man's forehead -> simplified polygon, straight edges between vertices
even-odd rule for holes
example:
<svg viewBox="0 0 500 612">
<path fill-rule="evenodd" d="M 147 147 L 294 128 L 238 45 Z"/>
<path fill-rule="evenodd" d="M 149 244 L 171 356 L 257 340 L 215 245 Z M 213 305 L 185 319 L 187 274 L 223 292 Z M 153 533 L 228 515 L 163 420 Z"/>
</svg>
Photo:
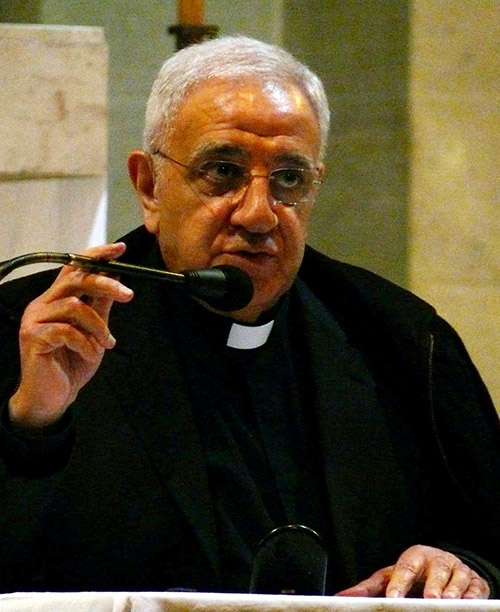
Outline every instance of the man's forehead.
<svg viewBox="0 0 500 612">
<path fill-rule="evenodd" d="M 187 87 L 179 104 L 179 109 L 188 102 L 190 98 L 204 92 L 206 90 L 224 90 L 235 95 L 241 94 L 246 95 L 250 92 L 254 91 L 262 93 L 275 102 L 280 105 L 286 104 L 290 95 L 294 98 L 298 95 L 303 97 L 308 100 L 308 94 L 306 90 L 293 80 L 288 78 L 270 77 L 258 74 L 256 75 L 243 75 L 237 78 L 233 77 L 221 77 L 213 76 L 203 80 L 195 82 L 191 85 Z"/>
<path fill-rule="evenodd" d="M 263 81 L 253 78 L 236 82 L 232 80 L 212 79 L 193 88 L 181 104 L 172 123 L 172 129 L 169 134 L 172 145 L 176 150 L 181 142 L 181 148 L 189 151 L 189 156 L 198 155 L 198 151 L 205 153 L 209 148 L 212 152 L 231 157 L 244 157 L 246 151 L 233 146 L 226 146 L 224 139 L 227 134 L 254 135 L 262 140 L 285 139 L 296 142 L 290 149 L 303 149 L 304 142 L 314 156 L 313 149 L 316 149 L 320 138 L 320 129 L 316 115 L 305 93 L 296 85 L 287 81 L 280 83 Z"/>
<path fill-rule="evenodd" d="M 318 120 L 312 104 L 306 91 L 296 83 L 287 79 L 265 79 L 258 77 L 243 77 L 239 79 L 211 78 L 190 87 L 179 104 L 175 113 L 176 117 L 183 114 L 187 108 L 198 105 L 201 100 L 208 102 L 216 100 L 228 105 L 243 104 L 245 109 L 251 112 L 253 104 L 264 104 L 283 115 L 301 112 L 305 115 L 309 115 L 312 122 L 317 124 Z"/>
</svg>

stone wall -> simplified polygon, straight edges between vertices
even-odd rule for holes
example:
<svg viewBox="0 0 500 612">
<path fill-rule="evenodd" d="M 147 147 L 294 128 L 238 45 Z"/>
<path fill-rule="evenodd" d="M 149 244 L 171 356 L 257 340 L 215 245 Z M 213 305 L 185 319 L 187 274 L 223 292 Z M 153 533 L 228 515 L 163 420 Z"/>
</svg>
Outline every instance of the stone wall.
<svg viewBox="0 0 500 612">
<path fill-rule="evenodd" d="M 440 313 L 458 330 L 489 388 L 498 409 L 500 409 L 500 378 L 498 374 L 500 361 L 500 175 L 498 166 L 500 155 L 500 3 L 495 0 L 413 0 L 410 113 L 412 125 L 411 201 L 410 214 L 410 288 L 435 305 Z"/>
<path fill-rule="evenodd" d="M 312 3 L 293 0 L 284 0 L 283 44 L 322 77 L 333 113 L 326 173 L 312 221 L 310 236 L 311 244 L 332 256 L 367 268 L 399 284 L 407 284 L 408 257 L 407 238 L 409 151 L 408 99 L 409 1 L 386 0 L 382 3 L 356 0 L 316 0 Z"/>
<path fill-rule="evenodd" d="M 0 106 L 3 112 L 0 127 L 0 202 L 1 212 L 0 241 L 0 261 L 30 251 L 81 251 L 91 244 L 104 242 L 106 233 L 107 103 L 107 52 L 102 28 L 17 25 L 0 25 L 0 56 L 3 60 L 0 75 Z M 34 270 L 26 268 L 13 275 Z"/>
</svg>

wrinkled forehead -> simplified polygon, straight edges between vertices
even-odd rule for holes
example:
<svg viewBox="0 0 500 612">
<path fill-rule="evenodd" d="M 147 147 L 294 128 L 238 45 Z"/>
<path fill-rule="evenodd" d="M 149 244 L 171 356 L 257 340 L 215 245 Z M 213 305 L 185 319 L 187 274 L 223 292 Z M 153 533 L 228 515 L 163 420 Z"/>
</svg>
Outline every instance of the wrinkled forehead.
<svg viewBox="0 0 500 612">
<path fill-rule="evenodd" d="M 193 86 L 181 101 L 166 133 L 164 142 L 168 146 L 181 138 L 192 138 L 194 132 L 201 130 L 209 131 L 232 126 L 236 128 L 265 136 L 272 136 L 282 134 L 290 134 L 320 142 L 320 129 L 319 122 L 313 107 L 304 91 L 293 81 L 281 79 L 264 79 L 252 77 L 236 79 L 228 79 L 212 78 Z"/>
<path fill-rule="evenodd" d="M 282 78 L 259 73 L 240 75 L 236 77 L 222 77 L 212 76 L 199 81 L 195 81 L 180 94 L 173 110 L 172 119 L 178 114 L 184 105 L 188 103 L 190 98 L 203 90 L 216 88 L 225 89 L 236 93 L 242 90 L 254 89 L 260 91 L 278 105 L 289 106 L 292 99 L 296 100 L 300 98 L 303 102 L 307 103 L 319 122 L 314 106 L 308 92 L 297 82 L 289 78 Z"/>
</svg>

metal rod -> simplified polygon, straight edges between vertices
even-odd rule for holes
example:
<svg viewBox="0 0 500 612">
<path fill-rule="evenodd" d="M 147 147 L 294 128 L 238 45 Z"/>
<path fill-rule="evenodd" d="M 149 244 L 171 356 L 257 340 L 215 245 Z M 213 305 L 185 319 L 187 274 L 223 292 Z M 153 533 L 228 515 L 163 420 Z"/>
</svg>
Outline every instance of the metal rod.
<svg viewBox="0 0 500 612">
<path fill-rule="evenodd" d="M 117 275 L 127 275 L 160 280 L 168 280 L 175 283 L 181 284 L 185 284 L 185 276 L 181 273 L 177 273 L 134 265 L 116 261 L 90 257 L 69 253 L 47 252 L 38 252 L 22 255 L 0 263 L 0 281 L 8 274 L 19 267 L 39 263 L 54 263 L 66 265 L 72 265 L 96 273 L 102 272 Z"/>
</svg>

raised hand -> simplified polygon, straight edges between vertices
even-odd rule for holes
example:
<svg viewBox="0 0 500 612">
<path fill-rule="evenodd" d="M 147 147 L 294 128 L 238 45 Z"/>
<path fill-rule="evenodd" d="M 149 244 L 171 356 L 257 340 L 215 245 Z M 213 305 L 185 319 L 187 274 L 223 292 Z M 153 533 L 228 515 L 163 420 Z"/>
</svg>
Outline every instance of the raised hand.
<svg viewBox="0 0 500 612">
<path fill-rule="evenodd" d="M 21 379 L 17 390 L 9 402 L 9 417 L 14 428 L 29 430 L 40 430 L 55 423 L 74 400 L 80 390 L 93 376 L 101 363 L 105 350 L 113 348 L 116 343 L 108 328 L 108 320 L 113 301 L 128 302 L 133 296 L 133 292 L 116 279 L 100 274 L 90 273 L 72 266 L 65 266 L 49 289 L 28 305 L 22 318 L 20 332 Z M 125 252 L 125 243 L 115 243 L 88 249 L 84 255 L 114 260 Z"/>
</svg>

